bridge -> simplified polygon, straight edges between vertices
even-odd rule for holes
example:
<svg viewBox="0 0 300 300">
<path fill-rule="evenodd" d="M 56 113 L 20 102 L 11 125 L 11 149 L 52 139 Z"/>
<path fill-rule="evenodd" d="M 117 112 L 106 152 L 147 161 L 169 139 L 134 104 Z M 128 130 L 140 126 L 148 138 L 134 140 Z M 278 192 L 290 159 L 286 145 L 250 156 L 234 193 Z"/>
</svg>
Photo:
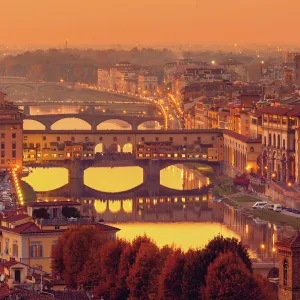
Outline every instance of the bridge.
<svg viewBox="0 0 300 300">
<path fill-rule="evenodd" d="M 91 113 L 68 114 L 60 114 L 38 115 L 25 115 L 24 120 L 33 120 L 38 122 L 45 126 L 45 130 L 51 130 L 51 126 L 56 122 L 63 119 L 70 118 L 74 118 L 79 119 L 84 121 L 91 126 L 92 131 L 97 131 L 97 126 L 106 121 L 111 120 L 119 120 L 124 121 L 130 125 L 132 130 L 138 130 L 139 125 L 149 121 L 156 121 L 162 125 L 164 125 L 164 121 L 163 117 L 159 116 L 150 116 L 152 117 L 144 116 L 139 116 L 123 114 L 122 115 L 97 113 L 95 112 L 89 112 Z"/>
<path fill-rule="evenodd" d="M 31 148 L 46 148 L 52 143 L 71 141 L 74 143 L 84 143 L 89 142 L 94 144 L 94 146 L 101 145 L 104 149 L 108 149 L 114 146 L 119 146 L 121 150 L 127 145 L 131 145 L 132 149 L 136 149 L 137 145 L 146 142 L 171 142 L 175 145 L 191 145 L 199 148 L 199 152 L 205 152 L 207 156 L 203 158 L 209 161 L 209 155 L 212 162 L 223 161 L 223 132 L 219 129 L 201 129 L 197 130 L 170 130 L 166 131 L 162 130 L 74 130 L 24 130 L 23 135 L 24 144 L 31 145 Z"/>
<path fill-rule="evenodd" d="M 99 156 L 92 160 L 58 160 L 46 161 L 38 163 L 26 163 L 25 165 L 29 167 L 60 167 L 68 169 L 68 184 L 54 191 L 48 192 L 53 196 L 62 194 L 66 197 L 80 197 L 84 195 L 91 197 L 109 197 L 117 200 L 120 197 L 130 198 L 135 196 L 148 194 L 148 196 L 161 196 L 174 195 L 174 190 L 177 194 L 178 191 L 167 188 L 160 185 L 160 171 L 165 168 L 172 165 L 186 162 L 186 160 L 156 160 L 158 161 L 143 159 L 144 160 L 135 159 L 134 155 L 114 160 L 103 159 Z M 126 166 L 137 166 L 143 169 L 143 183 L 140 185 L 126 192 L 114 193 L 99 192 L 84 185 L 84 171 L 91 167 L 124 167 Z M 219 163 L 207 163 L 217 175 L 220 173 L 221 167 Z M 204 184 L 200 189 L 207 188 Z M 197 194 L 199 189 L 193 191 Z M 199 160 L 194 160 L 194 162 L 199 162 Z"/>
</svg>

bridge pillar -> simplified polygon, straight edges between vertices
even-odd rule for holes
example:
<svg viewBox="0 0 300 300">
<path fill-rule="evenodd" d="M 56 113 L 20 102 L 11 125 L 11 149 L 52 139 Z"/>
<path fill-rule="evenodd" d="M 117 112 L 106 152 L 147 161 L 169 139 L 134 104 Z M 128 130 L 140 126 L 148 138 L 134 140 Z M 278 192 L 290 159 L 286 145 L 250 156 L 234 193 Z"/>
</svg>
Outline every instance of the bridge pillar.
<svg viewBox="0 0 300 300">
<path fill-rule="evenodd" d="M 24 114 L 26 115 L 30 115 L 30 106 L 24 106 L 23 111 Z"/>
<path fill-rule="evenodd" d="M 146 166 L 143 167 L 143 181 L 147 188 L 149 193 L 149 196 L 158 196 L 159 194 L 160 180 L 160 164 L 159 160 L 149 160 L 146 165 Z"/>
<path fill-rule="evenodd" d="M 89 107 L 88 105 L 88 111 L 91 112 L 95 112 L 95 106 L 94 105 L 90 105 Z"/>
<path fill-rule="evenodd" d="M 84 162 L 80 160 L 74 160 L 72 161 L 68 161 L 66 162 L 66 166 L 69 172 L 69 181 L 70 183 L 72 179 L 82 179 L 83 182 L 84 174 L 85 167 L 84 166 Z"/>
<path fill-rule="evenodd" d="M 216 175 L 221 175 L 223 172 L 222 173 L 223 169 L 221 165 L 222 164 L 214 164 L 211 166 L 213 170 Z"/>
<path fill-rule="evenodd" d="M 84 183 L 83 178 L 77 178 L 75 179 L 69 179 L 69 191 L 70 198 L 79 198 L 83 196 L 84 196 Z"/>
</svg>

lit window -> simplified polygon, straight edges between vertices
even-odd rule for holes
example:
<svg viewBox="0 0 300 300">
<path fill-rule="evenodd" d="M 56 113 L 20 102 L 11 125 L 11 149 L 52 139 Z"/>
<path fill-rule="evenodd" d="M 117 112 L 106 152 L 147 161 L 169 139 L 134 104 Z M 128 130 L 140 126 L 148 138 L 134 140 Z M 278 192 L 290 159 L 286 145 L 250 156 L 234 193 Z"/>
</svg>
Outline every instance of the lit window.
<svg viewBox="0 0 300 300">
<path fill-rule="evenodd" d="M 43 255 L 43 249 L 42 245 L 38 244 L 34 244 L 30 246 L 30 257 L 42 257 Z"/>
</svg>

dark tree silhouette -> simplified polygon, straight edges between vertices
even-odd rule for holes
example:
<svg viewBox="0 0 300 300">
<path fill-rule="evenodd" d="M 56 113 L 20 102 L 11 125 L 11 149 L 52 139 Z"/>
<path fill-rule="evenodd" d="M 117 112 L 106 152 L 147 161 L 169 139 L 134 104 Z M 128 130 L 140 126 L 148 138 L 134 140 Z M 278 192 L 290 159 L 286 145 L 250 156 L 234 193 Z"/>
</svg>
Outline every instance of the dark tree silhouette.
<svg viewBox="0 0 300 300">
<path fill-rule="evenodd" d="M 214 299 L 223 300 L 260 300 L 264 299 L 258 284 L 240 257 L 230 252 L 225 253 L 221 253 L 209 267 L 206 278 L 205 297 L 206 300 L 216 300 Z"/>
<path fill-rule="evenodd" d="M 185 256 L 180 250 L 176 250 L 174 253 L 169 256 L 166 260 L 163 268 L 159 277 L 158 295 L 158 299 L 168 299 L 170 300 L 181 299 L 182 295 L 182 278 L 185 260 Z"/>
<path fill-rule="evenodd" d="M 42 208 L 38 208 L 40 209 L 34 209 L 33 212 L 33 217 L 37 219 L 41 219 L 41 218 L 45 219 L 49 219 L 50 216 L 47 210 L 48 209 Z"/>
</svg>

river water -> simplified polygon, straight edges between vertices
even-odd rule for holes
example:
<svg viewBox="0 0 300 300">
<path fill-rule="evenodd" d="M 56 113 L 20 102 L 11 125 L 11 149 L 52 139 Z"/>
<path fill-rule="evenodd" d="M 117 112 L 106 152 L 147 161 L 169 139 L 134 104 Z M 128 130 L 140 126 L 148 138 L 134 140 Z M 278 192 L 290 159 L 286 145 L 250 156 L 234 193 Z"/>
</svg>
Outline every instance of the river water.
<svg viewBox="0 0 300 300">
<path fill-rule="evenodd" d="M 140 186 L 143 182 L 143 171 L 140 167 L 90 168 L 85 171 L 84 176 L 85 194 L 73 199 L 82 202 L 81 211 L 82 216 L 93 216 L 98 220 L 102 220 L 121 229 L 118 233 L 118 237 L 131 240 L 138 235 L 146 234 L 155 240 L 159 246 L 174 244 L 184 249 L 202 247 L 211 239 L 220 234 L 226 237 L 235 237 L 242 241 L 244 245 L 248 247 L 253 258 L 273 260 L 274 256 L 273 249 L 276 241 L 294 234 L 292 228 L 276 226 L 267 222 L 253 220 L 252 217 L 230 207 L 224 203 L 214 203 L 211 199 L 210 191 L 207 187 L 209 180 L 204 176 L 198 174 L 188 167 L 183 165 L 173 165 L 161 171 L 160 178 L 159 195 L 152 197 L 147 189 L 135 190 L 134 188 Z M 62 193 L 60 187 L 66 187 L 66 190 L 74 188 L 70 182 L 68 185 L 68 170 L 61 168 L 35 168 L 28 176 L 23 178 L 37 193 L 39 199 L 48 201 L 53 200 L 66 200 L 65 189 Z M 93 197 L 88 191 L 93 190 Z M 73 125 L 81 126 L 77 123 Z"/>
</svg>

